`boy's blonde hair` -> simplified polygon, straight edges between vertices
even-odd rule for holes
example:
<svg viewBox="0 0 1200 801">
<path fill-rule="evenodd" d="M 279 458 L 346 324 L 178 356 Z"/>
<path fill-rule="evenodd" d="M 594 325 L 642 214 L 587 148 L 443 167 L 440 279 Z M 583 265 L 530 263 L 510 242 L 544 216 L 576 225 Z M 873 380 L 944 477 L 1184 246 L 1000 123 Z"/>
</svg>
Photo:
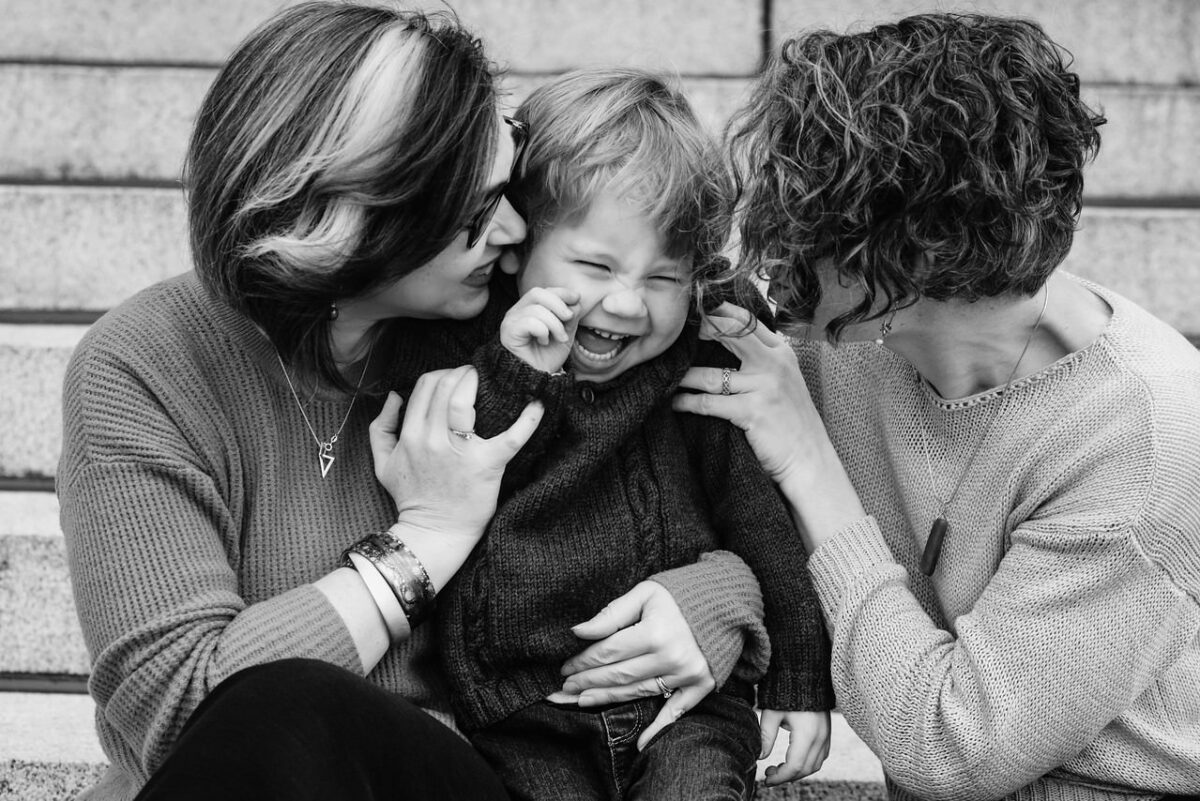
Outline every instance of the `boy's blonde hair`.
<svg viewBox="0 0 1200 801">
<path fill-rule="evenodd" d="M 535 90 L 514 114 L 529 125 L 530 137 L 523 161 L 509 190 L 509 198 L 528 223 L 529 232 L 522 251 L 526 255 L 546 230 L 581 218 L 600 191 L 611 190 L 638 206 L 663 235 L 668 258 L 692 257 L 697 279 L 725 245 L 732 224 L 733 180 L 713 139 L 701 126 L 684 94 L 668 78 L 639 69 L 605 68 L 570 71 Z"/>
</svg>

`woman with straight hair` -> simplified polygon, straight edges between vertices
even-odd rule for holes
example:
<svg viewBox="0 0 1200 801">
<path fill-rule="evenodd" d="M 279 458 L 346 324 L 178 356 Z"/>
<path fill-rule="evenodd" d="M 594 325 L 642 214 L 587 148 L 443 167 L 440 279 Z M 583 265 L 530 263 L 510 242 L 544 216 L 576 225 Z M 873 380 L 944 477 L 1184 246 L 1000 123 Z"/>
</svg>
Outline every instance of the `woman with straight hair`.
<svg viewBox="0 0 1200 801">
<path fill-rule="evenodd" d="M 1056 270 L 1070 248 L 1081 206 L 1084 166 L 1098 149 L 1101 118 L 1083 102 L 1064 53 L 1033 22 L 983 15 L 927 14 L 850 35 L 818 30 L 785 42 L 734 126 L 732 142 L 742 181 L 742 271 L 766 278 L 780 312 L 796 322 L 792 341 L 761 328 L 737 337 L 746 314 L 729 305 L 711 319 L 711 333 L 742 359 L 740 373 L 693 367 L 676 408 L 723 417 L 739 424 L 789 502 L 810 554 L 808 564 L 832 640 L 832 678 L 844 717 L 881 759 L 893 799 L 1157 799 L 1200 795 L 1200 365 L 1196 349 L 1168 326 L 1115 292 Z"/>
<path fill-rule="evenodd" d="M 503 195 L 526 138 L 524 126 L 498 114 L 494 69 L 477 42 L 451 18 L 344 3 L 318 2 L 288 7 L 243 42 L 220 72 L 198 112 L 185 175 L 195 271 L 147 289 L 109 313 L 88 332 L 73 357 L 64 386 L 64 448 L 56 481 L 76 601 L 92 664 L 89 689 L 97 705 L 97 732 L 112 765 L 87 799 L 504 798 L 497 778 L 454 730 L 429 624 L 436 597 L 480 540 L 495 507 L 504 467 L 537 427 L 542 409 L 531 403 L 510 428 L 489 439 L 474 434 L 476 372 L 462 365 L 467 321 L 484 309 L 497 259 L 525 236 L 525 225 Z M 661 674 L 708 688 L 732 672 L 747 627 L 761 626 L 761 601 L 753 576 L 739 559 L 719 552 L 635 587 L 576 631 L 597 643 L 572 660 L 564 675 L 586 670 L 614 697 L 636 697 Z"/>
</svg>

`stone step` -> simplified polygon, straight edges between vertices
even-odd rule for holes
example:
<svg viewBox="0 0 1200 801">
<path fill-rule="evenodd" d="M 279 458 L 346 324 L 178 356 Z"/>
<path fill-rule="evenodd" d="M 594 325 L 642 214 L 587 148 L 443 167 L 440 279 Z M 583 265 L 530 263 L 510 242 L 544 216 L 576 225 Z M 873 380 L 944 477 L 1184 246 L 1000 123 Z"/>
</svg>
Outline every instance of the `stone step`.
<svg viewBox="0 0 1200 801">
<path fill-rule="evenodd" d="M 976 0 L 966 3 L 949 0 L 776 0 L 772 1 L 770 23 L 775 42 L 798 30 L 817 27 L 843 30 L 852 25 L 858 29 L 911 14 L 934 10 L 972 11 L 1028 18 L 1038 21 L 1052 38 L 1071 52 L 1076 59 L 1072 68 L 1080 73 L 1085 82 L 1153 84 L 1195 84 L 1200 81 L 1200 52 L 1194 44 L 1200 40 L 1200 18 L 1193 3 L 1176 0 L 1089 0 L 1085 2 L 1063 2 L 1059 0 Z"/>
<path fill-rule="evenodd" d="M 0 693 L 0 801 L 33 801 L 68 798 L 96 780 L 107 761 L 94 732 L 94 703 L 86 695 Z M 798 801 L 802 799 L 884 800 L 882 769 L 877 759 L 837 713 L 832 716 L 831 753 L 819 772 L 799 783 L 778 788 L 761 787 L 756 797 L 761 801 Z M 771 756 L 759 763 L 758 775 L 761 780 L 766 766 L 782 762 L 786 748 L 787 735 L 781 735 Z"/>
<path fill-rule="evenodd" d="M 516 14 L 508 4 L 482 0 L 461 0 L 453 5 L 464 22 L 485 38 L 491 53 L 517 71 L 557 71 L 585 63 L 642 63 L 643 58 L 688 73 L 746 75 L 754 70 L 761 59 L 766 26 L 771 42 L 802 28 L 825 27 L 837 30 L 932 8 L 959 8 L 961 4 L 915 0 L 776 0 L 772 3 L 735 0 L 662 0 L 656 3 L 616 0 L 601 4 L 560 3 L 555 0 L 525 0 Z M 0 60 L 216 64 L 223 60 L 241 37 L 288 0 L 222 0 L 202 4 L 176 0 L 147 4 L 138 0 L 9 0 L 0 34 Z M 1086 82 L 1193 84 L 1200 82 L 1200 55 L 1193 44 L 1200 39 L 1200 20 L 1189 3 L 1172 0 L 1097 0 L 1087 3 L 1063 3 L 1056 0 L 978 0 L 971 8 L 994 13 L 1031 17 L 1042 22 L 1052 36 L 1073 52 Z M 442 4 L 426 0 L 412 5 L 436 8 Z"/>
<path fill-rule="evenodd" d="M 0 140 L 7 144 L 0 152 L 0 178 L 23 181 L 104 182 L 178 182 L 194 116 L 217 70 L 206 68 L 0 64 L 0 106 L 13 110 L 0 120 Z M 680 81 L 701 118 L 715 135 L 744 98 L 749 79 L 692 77 Z M 516 74 L 504 78 L 505 104 L 513 108 L 548 77 L 543 74 Z"/>
<path fill-rule="evenodd" d="M 133 181 L 170 182 L 179 179 L 191 123 L 215 70 L 162 67 L 97 67 L 11 64 L 0 66 L 0 106 L 13 111 L 0 120 L 0 140 L 9 144 L 0 151 L 0 175 L 19 180 L 124 182 Z M 1110 121 L 1103 129 L 1104 144 L 1097 162 L 1088 170 L 1087 196 L 1152 199 L 1200 196 L 1200 171 L 1191 168 L 1200 161 L 1200 91 L 1194 87 L 1098 86 L 1084 86 L 1085 97 L 1103 110 Z M 719 131 L 744 98 L 750 83 L 747 79 L 687 78 L 683 83 L 699 114 L 713 131 Z M 546 76 L 517 74 L 507 81 L 512 93 L 506 101 L 517 105 Z"/>
<path fill-rule="evenodd" d="M 0 310 L 104 310 L 155 281 L 190 269 L 182 193 L 177 190 L 47 186 L 0 186 L 0 276 Z M 1196 243 L 1200 241 L 1200 209 L 1143 208 L 1086 206 L 1067 268 L 1123 291 L 1184 332 L 1200 332 L 1200 306 L 1192 301 L 1200 290 L 1200 270 L 1195 259 Z M 0 337 L 1 348 L 8 337 Z"/>
<path fill-rule="evenodd" d="M 50 477 L 54 475 L 61 447 L 61 403 L 62 381 L 71 352 L 86 329 L 82 326 L 44 325 L 0 325 L 0 374 L 6 378 L 0 385 L 0 420 L 19 421 L 13 428 L 13 435 L 5 436 L 0 446 L 0 478 Z M 8 494 L 0 492 L 0 501 Z"/>
<path fill-rule="evenodd" d="M 461 0 L 452 5 L 462 22 L 485 40 L 490 57 L 518 71 L 559 71 L 587 63 L 640 63 L 670 67 L 682 73 L 750 75 L 761 61 L 763 5 L 735 0 L 610 0 L 604 3 L 564 3 L 557 0 L 526 0 L 517 7 L 492 0 Z M 140 0 L 8 0 L 5 24 L 0 30 L 0 59 L 11 60 L 216 64 L 222 62 L 238 41 L 279 8 L 298 0 L 220 0 L 198 4 L 181 0 L 147 3 Z M 420 0 L 403 5 L 445 11 L 446 5 L 436 0 Z"/>
<path fill-rule="evenodd" d="M 84 677 L 89 671 L 89 662 L 75 610 L 65 555 L 64 543 L 58 524 L 58 504 L 54 494 L 33 492 L 0 492 L 0 674 L 16 677 L 61 676 Z"/>
</svg>

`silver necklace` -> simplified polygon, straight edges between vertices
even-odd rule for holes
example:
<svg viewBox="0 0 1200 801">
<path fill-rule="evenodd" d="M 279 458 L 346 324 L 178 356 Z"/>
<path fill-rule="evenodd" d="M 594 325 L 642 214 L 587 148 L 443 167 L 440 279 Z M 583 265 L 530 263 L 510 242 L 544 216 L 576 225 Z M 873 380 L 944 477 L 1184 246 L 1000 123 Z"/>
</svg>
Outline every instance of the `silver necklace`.
<svg viewBox="0 0 1200 801">
<path fill-rule="evenodd" d="M 920 571 L 930 577 L 936 569 L 945 538 L 949 532 L 948 512 L 983 445 L 986 440 L 1012 385 L 1020 364 L 1040 327 L 1048 303 L 1048 283 L 1044 289 L 1043 302 L 1034 326 L 1009 374 L 1003 388 L 994 400 L 992 412 L 966 463 L 960 472 L 949 496 L 940 505 L 939 513 L 931 525 L 929 534 L 920 562 Z M 930 487 L 936 498 L 936 487 L 930 455 L 930 444 L 926 426 L 922 423 L 921 430 Z"/>
<path fill-rule="evenodd" d="M 373 350 L 374 341 L 372 342 L 367 354 L 364 364 L 348 409 L 341 423 L 335 433 L 329 438 L 323 442 L 317 434 L 309 418 L 279 353 L 275 351 L 276 356 L 293 397 L 302 415 L 304 421 L 318 448 L 318 457 L 322 479 L 326 477 L 336 459 L 332 454 L 332 450 L 345 426 L 352 411 L 368 368 Z"/>
</svg>

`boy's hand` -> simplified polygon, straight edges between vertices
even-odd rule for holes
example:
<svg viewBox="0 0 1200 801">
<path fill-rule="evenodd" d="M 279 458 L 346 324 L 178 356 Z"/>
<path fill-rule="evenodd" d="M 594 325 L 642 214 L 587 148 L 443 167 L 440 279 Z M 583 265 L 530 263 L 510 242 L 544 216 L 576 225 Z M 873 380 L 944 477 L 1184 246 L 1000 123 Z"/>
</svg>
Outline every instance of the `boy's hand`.
<svg viewBox="0 0 1200 801">
<path fill-rule="evenodd" d="M 819 769 L 829 753 L 831 724 L 829 711 L 780 711 L 765 709 L 761 713 L 760 725 L 762 746 L 759 759 L 766 758 L 772 752 L 780 726 L 790 731 L 790 739 L 784 763 L 767 767 L 764 781 L 768 785 L 777 785 L 803 778 Z"/>
<path fill-rule="evenodd" d="M 573 290 L 555 287 L 537 287 L 525 293 L 507 313 L 500 326 L 500 341 L 505 348 L 528 364 L 545 372 L 552 373 L 561 369 L 569 356 L 578 322 L 579 294 Z"/>
</svg>

